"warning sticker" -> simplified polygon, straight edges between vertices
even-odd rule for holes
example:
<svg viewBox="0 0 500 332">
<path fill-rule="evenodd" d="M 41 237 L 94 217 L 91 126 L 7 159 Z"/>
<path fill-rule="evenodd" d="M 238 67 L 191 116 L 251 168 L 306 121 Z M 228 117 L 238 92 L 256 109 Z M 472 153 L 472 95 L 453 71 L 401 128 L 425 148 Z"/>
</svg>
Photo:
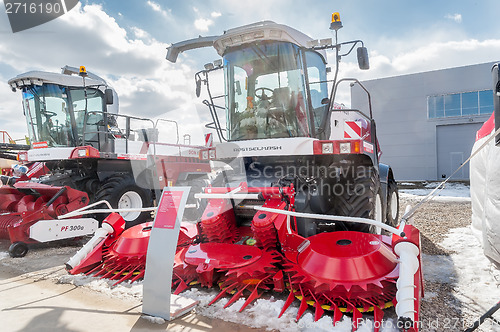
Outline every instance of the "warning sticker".
<svg viewBox="0 0 500 332">
<path fill-rule="evenodd" d="M 369 153 L 373 153 L 373 144 L 369 143 L 370 142 L 363 141 L 363 145 L 364 151 Z"/>
<path fill-rule="evenodd" d="M 165 190 L 162 195 L 155 220 L 154 227 L 164 229 L 174 229 L 176 221 L 177 214 L 184 191 L 167 191 Z"/>
</svg>

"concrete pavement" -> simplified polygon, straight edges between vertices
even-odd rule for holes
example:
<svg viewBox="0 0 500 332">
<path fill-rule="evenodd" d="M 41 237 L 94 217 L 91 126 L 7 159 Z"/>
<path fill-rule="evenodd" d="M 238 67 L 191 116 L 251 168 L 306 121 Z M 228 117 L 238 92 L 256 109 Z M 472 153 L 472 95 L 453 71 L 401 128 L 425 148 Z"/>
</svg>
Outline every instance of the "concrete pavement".
<svg viewBox="0 0 500 332">
<path fill-rule="evenodd" d="M 245 332 L 258 330 L 216 319 L 209 318 L 191 313 L 162 324 L 157 324 L 145 319 L 141 318 L 142 305 L 140 299 L 132 299 L 114 298 L 106 294 L 70 284 L 64 284 L 56 283 L 54 276 L 65 274 L 63 266 L 59 265 L 61 257 L 69 255 L 74 250 L 66 248 L 56 251 L 64 253 L 54 259 L 54 249 L 42 249 L 31 250 L 26 257 L 20 259 L 4 258 L 0 261 L 0 330 L 5 332 L 30 331 L 92 332 L 149 331 L 240 331 Z M 5 243 L 0 243 L 0 250 L 5 248 Z M 44 268 L 36 270 L 36 266 Z"/>
</svg>

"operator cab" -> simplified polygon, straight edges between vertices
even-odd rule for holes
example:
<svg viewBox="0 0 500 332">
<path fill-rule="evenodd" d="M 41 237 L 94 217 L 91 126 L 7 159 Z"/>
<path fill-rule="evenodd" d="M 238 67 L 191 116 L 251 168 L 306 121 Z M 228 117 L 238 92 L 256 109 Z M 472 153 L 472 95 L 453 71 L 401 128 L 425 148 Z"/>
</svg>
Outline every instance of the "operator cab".
<svg viewBox="0 0 500 332">
<path fill-rule="evenodd" d="M 301 47 L 291 42 L 275 40 L 277 41 L 257 41 L 239 46 L 227 48 L 223 56 L 228 110 L 226 120 L 228 141 L 292 137 L 315 137 L 327 108 L 324 99 L 328 100 L 328 94 L 325 58 L 319 52 Z"/>
<path fill-rule="evenodd" d="M 196 84 L 196 94 L 199 98 L 202 83 L 206 85 L 210 100 L 203 101 L 209 108 L 213 121 L 205 126 L 216 131 L 220 141 L 244 141 L 264 139 L 305 137 L 323 140 L 330 140 L 330 129 L 329 112 L 333 109 L 338 66 L 341 57 L 349 55 L 357 44 L 363 45 L 357 48 L 359 69 L 369 69 L 368 53 L 361 40 L 338 43 L 337 30 L 342 26 L 337 12 L 336 21 L 332 21 L 331 29 L 335 31 L 335 43 L 331 38 L 316 40 L 293 28 L 270 21 L 259 22 L 228 30 L 219 36 L 200 37 L 176 43 L 168 47 L 167 59 L 175 63 L 180 52 L 193 49 L 212 46 L 223 59 L 205 64 L 205 69 L 195 74 Z M 222 96 L 212 96 L 208 82 L 209 73 L 224 67 L 225 89 L 225 106 L 216 105 L 214 100 Z M 336 50 L 336 66 L 335 77 L 332 82 L 332 92 L 328 91 L 326 56 L 326 49 Z M 226 119 L 225 127 L 219 120 L 218 110 L 224 110 Z M 339 53 L 341 46 L 351 47 L 343 54 Z"/>
<path fill-rule="evenodd" d="M 102 122 L 103 114 L 103 94 L 100 90 L 93 88 L 86 88 L 85 92 L 83 88 L 73 88 L 52 84 L 44 84 L 40 86 L 34 85 L 23 88 L 23 105 L 28 127 L 28 131 L 31 142 L 47 142 L 48 147 L 74 147 L 80 145 L 84 132 L 84 122 L 87 126 L 86 131 L 94 127 L 93 131 L 97 131 L 97 125 Z M 87 121 L 85 121 L 85 109 L 87 109 Z"/>
<path fill-rule="evenodd" d="M 75 147 L 83 145 L 91 145 L 98 149 L 103 142 L 99 134 L 110 130 L 106 126 L 113 126 L 114 114 L 118 113 L 118 102 L 116 94 L 112 89 L 108 88 L 106 82 L 95 74 L 85 72 L 84 77 L 72 75 L 78 73 L 78 69 L 72 67 L 64 66 L 61 74 L 38 71 L 33 71 L 19 75 L 9 81 L 12 91 L 22 90 L 23 102 L 23 108 L 27 123 L 30 141 L 39 147 Z"/>
</svg>

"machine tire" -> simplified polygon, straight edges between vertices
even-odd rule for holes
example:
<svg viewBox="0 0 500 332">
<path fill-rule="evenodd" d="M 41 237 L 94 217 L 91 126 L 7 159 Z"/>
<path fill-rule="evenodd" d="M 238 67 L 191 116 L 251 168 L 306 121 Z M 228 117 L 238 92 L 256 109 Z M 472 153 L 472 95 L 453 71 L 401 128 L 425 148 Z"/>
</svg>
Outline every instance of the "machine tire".
<svg viewBox="0 0 500 332">
<path fill-rule="evenodd" d="M 387 205 L 386 222 L 389 226 L 397 227 L 399 224 L 398 215 L 399 217 L 399 197 L 397 185 L 396 181 L 394 179 L 390 179 L 388 183 Z"/>
<path fill-rule="evenodd" d="M 28 252 L 28 247 L 25 243 L 21 242 L 13 242 L 9 248 L 9 253 L 11 257 L 15 258 L 24 257 Z"/>
<path fill-rule="evenodd" d="M 377 198 L 380 194 L 380 182 L 378 174 L 375 168 L 371 167 L 367 173 L 365 167 L 361 167 L 357 170 L 362 171 L 351 177 L 342 179 L 341 182 L 343 189 L 341 193 L 336 193 L 336 197 L 335 210 L 337 215 L 375 219 L 375 210 Z M 365 232 L 375 232 L 375 227 L 365 224 L 347 222 L 346 225 L 351 230 Z"/>
<path fill-rule="evenodd" d="M 148 207 L 152 206 L 152 195 L 151 190 L 139 187 L 135 182 L 134 178 L 129 175 L 117 175 L 107 179 L 96 194 L 95 202 L 105 200 L 109 202 L 113 208 L 121 208 Z M 126 223 L 124 228 L 128 228 L 147 221 L 151 216 L 151 212 L 132 212 L 128 214 L 123 214 Z"/>
<path fill-rule="evenodd" d="M 187 204 L 195 204 L 196 208 L 185 209 L 184 216 L 187 220 L 193 221 L 197 221 L 202 215 L 206 207 L 207 203 L 206 199 L 198 199 L 194 197 L 194 195 L 203 191 L 203 188 L 207 186 L 208 180 L 201 178 L 200 179 L 196 179 L 185 184 L 187 186 L 191 187 L 187 201 Z"/>
<path fill-rule="evenodd" d="M 381 189 L 380 188 L 375 198 L 375 204 L 374 215 L 373 219 L 382 222 L 386 221 L 385 220 L 383 212 L 382 193 Z M 379 234 L 383 234 L 387 231 L 385 231 L 381 228 L 374 225 L 369 225 L 369 233 L 376 234 L 381 235 Z"/>
</svg>

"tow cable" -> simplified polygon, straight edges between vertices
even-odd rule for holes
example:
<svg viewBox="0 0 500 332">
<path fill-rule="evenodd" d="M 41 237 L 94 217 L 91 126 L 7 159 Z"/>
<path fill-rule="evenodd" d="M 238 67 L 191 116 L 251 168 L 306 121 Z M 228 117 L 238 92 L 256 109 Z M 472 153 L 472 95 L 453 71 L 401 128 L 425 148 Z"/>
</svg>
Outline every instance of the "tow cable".
<svg viewBox="0 0 500 332">
<path fill-rule="evenodd" d="M 499 309 L 500 309 L 500 303 L 499 301 L 496 305 L 491 308 L 476 321 L 474 322 L 472 326 L 464 331 L 465 332 L 471 332 L 476 330 L 487 318 L 491 318 L 494 313 Z M 498 321 L 494 319 L 494 320 L 498 325 L 499 323 Z"/>
</svg>

